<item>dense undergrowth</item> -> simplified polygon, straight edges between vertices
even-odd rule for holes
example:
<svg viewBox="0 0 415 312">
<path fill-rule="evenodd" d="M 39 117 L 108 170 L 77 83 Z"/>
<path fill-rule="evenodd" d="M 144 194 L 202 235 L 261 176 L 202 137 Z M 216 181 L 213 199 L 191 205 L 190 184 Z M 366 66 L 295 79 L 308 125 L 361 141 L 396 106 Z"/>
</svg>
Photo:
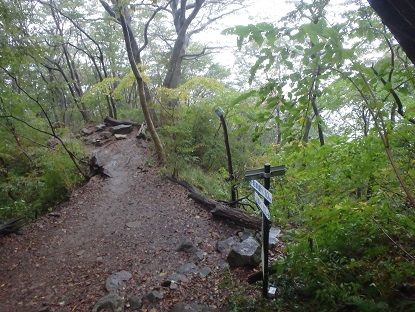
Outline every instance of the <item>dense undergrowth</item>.
<svg viewBox="0 0 415 312">
<path fill-rule="evenodd" d="M 71 190 L 84 179 L 75 166 L 61 144 L 51 137 L 27 127 L 16 127 L 10 121 L 7 128 L 1 128 L 0 135 L 4 144 L 0 144 L 0 220 L 7 220 L 13 218 L 20 218 L 33 219 L 50 210 L 58 203 L 67 198 Z M 81 143 L 70 135 L 67 129 L 57 129 L 56 131 L 63 137 L 66 145 L 79 159 L 85 155 Z M 46 130 L 43 119 L 32 117 L 31 122 Z"/>
<path fill-rule="evenodd" d="M 272 265 L 278 270 L 271 280 L 278 288 L 278 299 L 270 302 L 238 295 L 230 299 L 229 310 L 236 311 L 415 311 L 415 258 L 415 215 L 399 185 L 376 133 L 371 133 L 366 137 L 351 140 L 347 137 L 335 136 L 328 137 L 324 146 L 320 146 L 317 140 L 311 140 L 308 144 L 296 140 L 284 145 L 269 145 L 265 148 L 261 147 L 261 138 L 257 141 L 252 140 L 253 131 L 244 131 L 245 135 L 238 133 L 241 118 L 249 118 L 249 114 L 232 114 L 233 108 L 229 108 L 228 119 L 231 130 L 231 141 L 234 161 L 238 172 L 238 186 L 240 198 L 251 192 L 242 178 L 244 169 L 262 166 L 267 160 L 273 165 L 286 165 L 288 169 L 285 177 L 273 179 L 272 191 L 275 199 L 270 209 L 275 223 L 284 229 L 285 257 Z M 226 158 L 221 128 L 211 106 L 184 108 L 177 123 L 169 128 L 175 139 L 170 147 L 171 162 L 181 178 L 198 187 L 210 196 L 229 201 L 230 182 L 227 181 Z M 415 134 L 413 126 L 402 126 L 395 130 L 391 140 L 397 161 L 408 183 L 413 183 L 415 146 L 411 139 Z"/>
</svg>

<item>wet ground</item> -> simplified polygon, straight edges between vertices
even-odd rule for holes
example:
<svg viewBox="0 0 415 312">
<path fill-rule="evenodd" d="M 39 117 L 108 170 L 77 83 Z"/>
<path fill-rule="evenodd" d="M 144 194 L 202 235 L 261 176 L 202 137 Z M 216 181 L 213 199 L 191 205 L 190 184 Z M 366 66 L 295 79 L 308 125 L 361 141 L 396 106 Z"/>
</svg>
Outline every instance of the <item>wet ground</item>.
<svg viewBox="0 0 415 312">
<path fill-rule="evenodd" d="M 220 311 L 227 292 L 221 287 L 226 272 L 218 268 L 220 256 L 215 250 L 216 241 L 227 237 L 237 231 L 222 223 L 212 220 L 209 214 L 187 197 L 187 193 L 182 187 L 171 182 L 162 176 L 156 168 L 150 165 L 152 161 L 145 141 L 139 142 L 132 133 L 126 140 L 112 141 L 94 151 L 107 165 L 112 177 L 105 179 L 96 175 L 85 185 L 73 193 L 69 201 L 59 206 L 53 214 L 46 215 L 23 229 L 23 235 L 12 235 L 0 238 L 0 312 L 31 311 L 90 311 L 96 301 L 106 293 L 104 286 L 106 278 L 113 272 L 124 270 L 131 272 L 133 276 L 127 284 L 126 295 L 142 296 L 154 289 L 160 289 L 165 295 L 160 302 L 144 305 L 141 311 L 168 311 L 172 305 L 178 302 L 193 302 L 204 303 Z M 198 265 L 212 268 L 212 273 L 205 278 L 196 276 L 174 290 L 161 288 L 159 283 L 189 260 L 190 255 L 176 251 L 179 242 L 188 238 L 205 253 L 205 257 Z"/>
</svg>

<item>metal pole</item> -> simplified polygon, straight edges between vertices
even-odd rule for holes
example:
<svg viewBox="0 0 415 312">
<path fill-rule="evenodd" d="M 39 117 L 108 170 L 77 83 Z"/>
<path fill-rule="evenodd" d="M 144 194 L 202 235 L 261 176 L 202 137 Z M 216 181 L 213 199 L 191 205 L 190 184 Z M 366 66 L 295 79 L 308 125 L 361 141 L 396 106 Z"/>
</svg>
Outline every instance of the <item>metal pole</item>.
<svg viewBox="0 0 415 312">
<path fill-rule="evenodd" d="M 270 222 L 262 212 L 262 237 L 263 241 L 262 243 L 263 275 L 263 297 L 266 298 L 268 297 L 269 280 L 268 263 L 269 239 Z M 268 191 L 270 188 L 270 171 L 271 167 L 270 164 L 264 164 L 264 186 Z M 264 198 L 264 203 L 268 208 L 270 203 Z"/>
<path fill-rule="evenodd" d="M 234 175 L 232 161 L 231 152 L 229 142 L 227 126 L 223 114 L 219 116 L 220 118 L 224 133 L 224 138 L 227 156 L 229 179 L 232 183 L 234 180 Z M 234 185 L 232 185 L 231 188 L 231 198 L 232 206 L 236 206 L 236 191 Z"/>
</svg>

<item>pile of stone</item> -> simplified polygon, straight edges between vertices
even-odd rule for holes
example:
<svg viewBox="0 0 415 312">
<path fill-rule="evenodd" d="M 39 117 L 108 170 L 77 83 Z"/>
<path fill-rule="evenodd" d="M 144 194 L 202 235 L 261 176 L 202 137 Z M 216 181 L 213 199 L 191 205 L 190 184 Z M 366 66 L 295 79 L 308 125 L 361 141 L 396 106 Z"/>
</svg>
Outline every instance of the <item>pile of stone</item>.
<svg viewBox="0 0 415 312">
<path fill-rule="evenodd" d="M 143 125 L 139 125 L 131 121 L 125 120 L 117 120 L 106 116 L 103 123 L 96 125 L 89 125 L 81 129 L 81 134 L 84 138 L 84 141 L 88 144 L 97 146 L 101 146 L 107 142 L 114 138 L 118 140 L 126 139 L 128 134 L 132 132 L 134 126 L 139 126 L 140 130 Z"/>
</svg>

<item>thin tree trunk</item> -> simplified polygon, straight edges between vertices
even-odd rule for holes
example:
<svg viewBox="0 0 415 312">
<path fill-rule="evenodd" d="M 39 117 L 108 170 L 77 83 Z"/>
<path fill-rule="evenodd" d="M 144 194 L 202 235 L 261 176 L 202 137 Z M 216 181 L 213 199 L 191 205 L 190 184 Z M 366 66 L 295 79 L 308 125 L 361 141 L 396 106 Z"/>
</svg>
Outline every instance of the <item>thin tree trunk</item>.
<svg viewBox="0 0 415 312">
<path fill-rule="evenodd" d="M 175 42 L 169 62 L 168 69 L 166 76 L 163 82 L 163 86 L 167 88 L 175 88 L 179 85 L 181 78 L 181 69 L 183 58 L 185 54 L 187 47 L 189 43 L 189 37 L 184 32 L 183 34 L 179 34 Z"/>
<path fill-rule="evenodd" d="M 322 147 L 325 143 L 324 140 L 324 136 L 322 126 L 322 121 L 320 113 L 316 103 L 317 99 L 317 95 L 319 84 L 318 85 L 319 76 L 321 73 L 321 68 L 319 64 L 318 64 L 314 75 L 311 87 L 310 86 L 308 97 L 314 113 L 316 119 L 320 144 Z"/>
<path fill-rule="evenodd" d="M 321 117 L 318 109 L 316 103 L 316 96 L 315 93 L 312 97 L 311 103 L 313 110 L 314 113 L 316 117 L 318 130 L 318 134 L 321 147 L 322 146 L 325 144 L 323 131 L 321 123 Z"/>
<path fill-rule="evenodd" d="M 131 46 L 131 38 L 135 38 L 134 37 L 133 33 L 129 31 L 125 17 L 121 11 L 120 19 L 127 51 L 128 57 L 132 70 L 137 82 L 140 103 L 148 129 L 154 143 L 158 159 L 160 163 L 164 163 L 166 159 L 165 158 L 164 149 L 160 139 L 155 128 L 148 108 L 143 79 L 137 67 Z M 140 59 L 140 55 L 138 53 L 137 58 Z M 135 39 L 132 41 L 136 42 Z"/>
<path fill-rule="evenodd" d="M 304 132 L 303 136 L 302 141 L 306 143 L 309 141 L 309 134 L 311 127 L 312 123 L 310 118 L 307 115 L 304 128 Z"/>
<path fill-rule="evenodd" d="M 282 136 L 281 129 L 281 125 L 280 118 L 281 114 L 280 112 L 280 108 L 281 107 L 277 106 L 276 113 L 276 115 L 278 119 L 278 121 L 276 125 L 276 129 L 277 133 L 276 136 L 276 144 L 280 145 L 281 143 Z"/>
<path fill-rule="evenodd" d="M 83 93 L 80 83 L 79 76 L 76 70 L 73 66 L 73 62 L 71 59 L 65 43 L 62 43 L 61 45 L 63 52 L 68 68 L 72 82 L 74 90 L 76 91 L 77 98 L 81 100 Z M 54 7 L 53 1 L 51 0 L 50 3 L 51 12 L 57 29 L 62 40 L 64 39 L 64 34 L 60 22 L 56 13 Z M 82 117 L 86 123 L 90 121 L 89 114 L 83 102 L 75 101 L 78 109 L 79 109 Z M 67 80 L 68 84 L 70 82 Z"/>
</svg>

